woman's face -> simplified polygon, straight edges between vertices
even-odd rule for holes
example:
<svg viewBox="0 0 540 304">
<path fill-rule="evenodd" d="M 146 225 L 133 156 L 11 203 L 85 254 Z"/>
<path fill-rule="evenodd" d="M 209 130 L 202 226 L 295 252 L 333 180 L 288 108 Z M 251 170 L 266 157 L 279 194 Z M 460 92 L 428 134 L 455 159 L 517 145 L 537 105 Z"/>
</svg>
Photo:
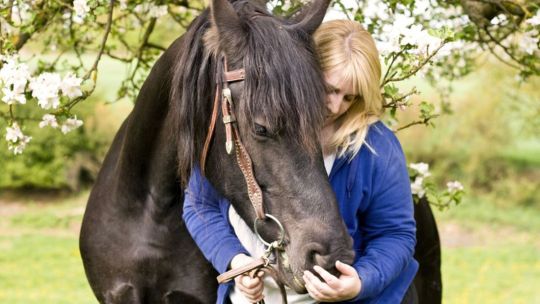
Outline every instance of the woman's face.
<svg viewBox="0 0 540 304">
<path fill-rule="evenodd" d="M 353 91 L 352 82 L 343 80 L 343 76 L 339 70 L 332 70 L 324 73 L 327 87 L 327 95 L 326 104 L 328 111 L 325 121 L 325 126 L 333 123 L 350 108 L 357 98 Z"/>
</svg>

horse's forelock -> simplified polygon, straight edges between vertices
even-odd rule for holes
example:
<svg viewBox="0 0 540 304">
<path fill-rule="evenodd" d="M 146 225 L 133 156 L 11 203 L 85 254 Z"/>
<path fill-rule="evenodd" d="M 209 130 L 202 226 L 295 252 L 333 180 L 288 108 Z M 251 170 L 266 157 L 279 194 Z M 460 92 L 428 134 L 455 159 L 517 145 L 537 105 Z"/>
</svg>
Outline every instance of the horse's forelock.
<svg viewBox="0 0 540 304">
<path fill-rule="evenodd" d="M 243 121 L 253 125 L 253 118 L 262 117 L 269 124 L 272 129 L 280 129 L 283 135 L 295 140 L 299 144 L 314 152 L 319 144 L 317 137 L 324 117 L 324 83 L 311 39 L 304 32 L 288 30 L 278 19 L 254 17 L 247 22 L 249 29 L 244 60 L 244 66 L 246 70 L 245 93 L 244 99 L 246 102 L 239 114 L 244 116 Z"/>
</svg>

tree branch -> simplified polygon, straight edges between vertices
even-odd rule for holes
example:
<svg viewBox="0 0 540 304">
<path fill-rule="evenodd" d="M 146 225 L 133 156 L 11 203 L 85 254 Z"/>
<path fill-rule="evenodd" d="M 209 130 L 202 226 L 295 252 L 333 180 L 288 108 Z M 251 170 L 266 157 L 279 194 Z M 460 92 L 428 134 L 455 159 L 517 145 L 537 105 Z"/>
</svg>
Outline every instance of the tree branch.
<svg viewBox="0 0 540 304">
<path fill-rule="evenodd" d="M 422 62 L 415 68 L 412 70 L 407 74 L 403 76 L 395 78 L 391 78 L 385 81 L 382 85 L 383 86 L 391 82 L 397 82 L 402 81 L 409 78 L 413 76 L 429 62 L 431 61 L 431 60 L 446 43 L 445 40 L 439 47 Z"/>
</svg>

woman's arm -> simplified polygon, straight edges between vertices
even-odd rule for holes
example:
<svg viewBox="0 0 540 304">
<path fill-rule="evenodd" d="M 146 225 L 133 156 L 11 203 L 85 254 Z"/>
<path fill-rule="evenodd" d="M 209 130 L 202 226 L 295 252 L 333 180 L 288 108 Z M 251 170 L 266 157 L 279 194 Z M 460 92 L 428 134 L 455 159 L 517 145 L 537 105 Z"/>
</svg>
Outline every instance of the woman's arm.
<svg viewBox="0 0 540 304">
<path fill-rule="evenodd" d="M 189 232 L 204 255 L 212 264 L 216 270 L 220 273 L 227 271 L 233 258 L 240 254 L 250 255 L 247 251 L 241 244 L 225 216 L 222 212 L 222 205 L 228 203 L 213 187 L 202 175 L 198 167 L 194 169 L 185 192 L 183 211 L 183 219 Z"/>
<path fill-rule="evenodd" d="M 376 169 L 380 178 L 375 178 L 372 193 L 369 205 L 365 211 L 358 215 L 358 219 L 363 240 L 363 247 L 359 257 L 353 266 L 357 271 L 362 282 L 362 288 L 355 300 L 369 298 L 382 292 L 408 265 L 412 261 L 416 242 L 416 226 L 409 178 L 406 166 L 406 161 L 398 141 L 394 138 L 396 143 L 388 153 L 387 159 L 380 168 Z"/>
<path fill-rule="evenodd" d="M 211 262 L 215 269 L 220 273 L 226 272 L 229 268 L 236 268 L 252 262 L 253 259 L 242 245 L 230 225 L 226 217 L 229 203 L 226 199 L 220 196 L 207 179 L 202 176 L 199 168 L 194 168 L 193 172 L 185 192 L 183 211 L 183 219 L 190 234 L 207 259 Z M 241 275 L 235 278 L 235 282 L 241 291 L 247 299 L 254 303 L 260 301 L 263 297 L 263 284 L 261 276 L 252 278 L 247 275 Z"/>
</svg>

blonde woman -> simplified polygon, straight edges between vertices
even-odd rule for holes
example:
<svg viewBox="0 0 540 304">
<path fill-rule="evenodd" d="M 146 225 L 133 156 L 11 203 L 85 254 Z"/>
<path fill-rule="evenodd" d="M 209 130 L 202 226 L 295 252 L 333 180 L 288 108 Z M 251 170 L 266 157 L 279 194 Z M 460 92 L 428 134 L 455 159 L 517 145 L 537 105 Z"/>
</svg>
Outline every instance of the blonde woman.
<svg viewBox="0 0 540 304">
<path fill-rule="evenodd" d="M 352 303 L 416 303 L 416 294 L 412 282 L 419 266 L 413 257 L 415 242 L 415 226 L 411 193 L 404 155 L 395 134 L 379 121 L 383 108 L 379 85 L 381 73 L 378 51 L 370 34 L 354 21 L 336 20 L 323 23 L 314 35 L 317 51 L 328 88 L 326 105 L 328 113 L 321 135 L 325 166 L 338 201 L 341 214 L 354 241 L 354 248 L 357 254 L 353 265 L 347 265 L 338 261 L 335 266 L 342 274 L 335 276 L 315 265 L 316 274 L 306 271 L 303 278 L 306 283 L 307 295 L 288 294 L 289 303 L 343 302 Z M 232 261 L 221 261 L 234 269 L 250 262 L 253 256 L 259 256 L 263 247 L 231 206 L 222 218 L 233 226 L 238 242 L 220 242 L 217 232 L 215 243 L 207 241 L 213 227 L 207 225 L 217 219 L 204 218 L 212 215 L 195 210 L 198 198 L 190 194 L 204 187 L 208 205 L 208 191 L 212 186 L 196 171 L 189 184 L 184 204 L 184 219 L 189 231 L 206 231 L 206 243 L 231 252 Z M 218 303 L 250 303 L 265 298 L 267 303 L 279 303 L 279 290 L 267 280 L 245 276 L 235 278 L 235 286 L 220 286 L 218 293 Z M 223 199 L 213 189 L 215 208 L 221 209 Z M 200 248 L 206 255 L 212 252 L 204 246 Z M 203 236 L 191 233 L 196 242 Z M 203 223 L 207 229 L 198 229 Z"/>
</svg>

